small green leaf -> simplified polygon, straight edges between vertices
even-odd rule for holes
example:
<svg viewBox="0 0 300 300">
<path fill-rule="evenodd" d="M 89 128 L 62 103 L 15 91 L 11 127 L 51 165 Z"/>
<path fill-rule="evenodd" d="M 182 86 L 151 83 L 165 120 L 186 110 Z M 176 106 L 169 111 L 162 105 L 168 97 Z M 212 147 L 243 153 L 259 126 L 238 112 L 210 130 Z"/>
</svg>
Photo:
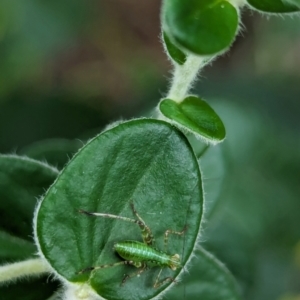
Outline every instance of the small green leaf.
<svg viewBox="0 0 300 300">
<path fill-rule="evenodd" d="M 89 267 L 120 262 L 120 258 L 113 252 L 113 243 L 128 240 L 142 241 L 139 227 L 134 224 L 120 220 L 89 216 L 79 213 L 79 208 L 91 212 L 99 212 L 134 218 L 129 203 L 133 202 L 137 211 L 151 229 L 156 239 L 156 247 L 163 250 L 163 236 L 166 229 L 181 230 L 188 224 L 188 229 L 183 236 L 170 235 L 168 252 L 180 254 L 183 266 L 191 255 L 194 248 L 202 214 L 202 185 L 200 172 L 197 160 L 191 147 L 184 135 L 171 125 L 163 121 L 143 119 L 122 123 L 97 136 L 78 152 L 62 172 L 54 184 L 45 195 L 38 212 L 36 234 L 41 251 L 52 267 L 62 276 L 71 282 L 89 284 L 98 294 L 107 299 L 149 299 L 158 294 L 170 284 L 167 283 L 158 289 L 152 288 L 159 268 L 147 270 L 139 277 L 131 278 L 121 289 L 120 287 L 124 274 L 136 272 L 137 269 L 131 266 L 121 266 L 78 274 L 81 270 Z M 168 276 L 176 277 L 180 270 L 174 271 L 163 269 L 162 279 Z"/>
<path fill-rule="evenodd" d="M 185 53 L 183 52 L 177 47 L 173 44 L 167 34 L 164 31 L 163 36 L 163 38 L 167 51 L 169 55 L 174 61 L 180 65 L 182 65 L 185 63 L 186 59 L 187 58 Z"/>
<path fill-rule="evenodd" d="M 289 13 L 299 11 L 299 4 L 300 6 L 299 0 L 247 0 L 250 5 L 258 10 L 271 13 Z"/>
<path fill-rule="evenodd" d="M 163 6 L 162 14 L 163 24 L 163 29 L 168 35 L 173 40 L 179 45 L 191 52 L 200 55 L 209 55 L 217 53 L 224 50 L 230 46 L 234 40 L 238 30 L 239 16 L 235 7 L 226 0 L 165 0 Z"/>
<path fill-rule="evenodd" d="M 222 141 L 225 137 L 226 134 L 224 125 L 222 121 L 216 113 L 208 104 L 208 103 L 195 96 L 189 96 L 180 103 L 178 103 L 170 99 L 163 99 L 159 105 L 159 109 L 162 114 L 173 122 L 177 125 L 182 129 L 193 133 L 197 136 L 201 137 L 212 143 L 216 143 Z"/>
<path fill-rule="evenodd" d="M 0 256 L 0 264 L 19 261 L 34 257 L 37 253 L 37 249 L 33 242 L 33 226 L 32 221 L 37 200 L 53 182 L 58 175 L 58 171 L 43 163 L 24 157 L 13 155 L 0 155 Z M 58 286 L 57 281 L 53 282 L 49 281 L 48 275 L 40 278 L 31 278 L 20 281 L 10 282 L 0 286 L 0 295 L 5 295 L 5 299 L 24 300 L 35 300 L 46 299 L 51 296 Z"/>
<path fill-rule="evenodd" d="M 236 283 L 233 277 L 226 267 L 213 256 L 202 248 L 198 248 L 195 252 L 195 258 L 192 260 L 190 269 L 188 267 L 188 272 L 184 274 L 181 282 L 176 286 L 165 294 L 163 300 L 199 299 L 212 300 L 240 300 L 241 296 Z"/>
</svg>

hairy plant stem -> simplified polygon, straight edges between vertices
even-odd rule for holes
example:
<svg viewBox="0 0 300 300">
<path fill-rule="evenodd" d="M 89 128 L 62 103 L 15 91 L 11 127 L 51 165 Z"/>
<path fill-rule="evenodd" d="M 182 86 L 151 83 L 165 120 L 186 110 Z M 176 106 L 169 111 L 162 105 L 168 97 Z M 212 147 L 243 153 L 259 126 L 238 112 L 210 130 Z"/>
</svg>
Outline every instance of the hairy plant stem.
<svg viewBox="0 0 300 300">
<path fill-rule="evenodd" d="M 42 259 L 38 258 L 36 259 L 31 259 L 2 266 L 0 266 L 0 283 L 8 281 L 12 281 L 23 277 L 33 276 L 37 276 L 42 274 L 43 273 L 49 272 L 49 270 L 45 265 L 45 264 Z"/>
<path fill-rule="evenodd" d="M 171 99 L 177 102 L 181 102 L 188 93 L 192 85 L 195 80 L 200 69 L 210 61 L 209 57 L 190 55 L 188 55 L 186 62 L 182 65 L 176 65 L 174 69 L 173 78 L 170 90 L 167 96 L 168 99 Z"/>
<path fill-rule="evenodd" d="M 65 300 L 105 300 L 105 299 L 95 293 L 95 291 L 91 288 L 89 284 L 85 283 L 73 284 L 75 283 L 68 283 L 65 287 L 64 295 L 63 295 L 62 299 Z"/>
</svg>

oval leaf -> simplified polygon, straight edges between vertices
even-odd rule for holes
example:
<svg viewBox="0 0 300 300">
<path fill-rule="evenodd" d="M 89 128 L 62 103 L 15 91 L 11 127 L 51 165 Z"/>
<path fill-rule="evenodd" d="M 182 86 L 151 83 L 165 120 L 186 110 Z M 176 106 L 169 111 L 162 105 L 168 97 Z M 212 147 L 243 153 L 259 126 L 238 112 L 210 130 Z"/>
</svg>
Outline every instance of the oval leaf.
<svg viewBox="0 0 300 300">
<path fill-rule="evenodd" d="M 0 155 L 0 253 L 0 264 L 13 262 L 28 259 L 34 257 L 37 251 L 32 239 L 32 222 L 37 199 L 53 182 L 58 174 L 57 170 L 43 163 L 24 157 L 13 155 Z M 49 281 L 48 274 L 39 278 L 30 278 L 20 281 L 10 282 L 0 286 L 0 295 L 5 295 L 5 299 L 24 300 L 35 300 L 46 299 L 52 295 L 57 289 L 58 285 L 57 281 Z"/>
<path fill-rule="evenodd" d="M 32 227 L 33 213 L 37 202 L 37 198 L 44 193 L 46 189 L 50 186 L 58 175 L 58 171 L 54 168 L 52 168 L 45 164 L 25 157 L 21 157 L 13 155 L 0 155 L 0 229 L 13 236 L 24 239 L 33 243 L 32 236 Z"/>
<path fill-rule="evenodd" d="M 83 146 L 83 143 L 78 140 L 71 140 L 59 138 L 55 139 L 48 139 L 36 142 L 32 144 L 21 149 L 20 154 L 42 161 L 46 161 L 50 164 L 59 168 L 62 169 L 63 167 L 78 150 L 79 148 Z"/>
<path fill-rule="evenodd" d="M 206 176 L 203 180 L 203 188 L 205 192 L 205 208 L 203 214 L 203 218 L 206 222 L 210 220 L 214 213 L 222 197 L 221 193 L 223 189 L 224 181 L 226 173 L 225 159 L 224 150 L 223 144 L 217 147 L 213 147 L 210 145 L 198 139 L 193 135 L 189 135 L 188 139 L 192 147 L 193 148 L 202 172 Z"/>
<path fill-rule="evenodd" d="M 4 231 L 0 230 L 0 265 L 2 262 L 15 261 L 24 260 L 34 256 L 35 253 L 36 255 L 36 249 L 35 245 L 31 242 L 22 238 L 19 238 L 8 233 Z M 32 213 L 32 218 L 33 216 L 33 211 Z"/>
<path fill-rule="evenodd" d="M 271 13 L 289 13 L 299 11 L 299 5 L 300 4 L 296 5 L 297 0 L 285 0 L 287 1 L 279 0 L 247 0 L 250 5 L 258 10 Z"/>
<path fill-rule="evenodd" d="M 216 113 L 208 104 L 208 103 L 195 96 L 190 96 L 185 98 L 182 102 L 178 103 L 170 99 L 164 99 L 160 102 L 159 107 L 160 112 L 166 117 L 171 120 L 182 129 L 193 133 L 198 136 L 199 136 L 212 143 L 216 143 L 222 141 L 225 137 L 226 134 L 224 125 L 222 121 Z"/>
<path fill-rule="evenodd" d="M 196 299 L 215 300 L 240 300 L 241 296 L 236 283 L 233 277 L 226 267 L 213 256 L 202 248 L 198 248 L 195 252 L 195 257 L 192 261 L 188 272 L 184 274 L 182 280 L 178 286 L 176 286 L 165 294 L 163 299 L 166 300 Z"/>
<path fill-rule="evenodd" d="M 217 147 L 211 147 L 200 157 L 199 161 L 203 174 L 205 174 L 205 178 L 203 181 L 203 186 L 206 194 L 205 199 L 205 204 L 204 219 L 209 221 L 219 202 L 222 198 L 222 191 L 226 170 L 223 151 L 223 144 Z"/>
<path fill-rule="evenodd" d="M 291 4 L 297 6 L 299 9 L 300 7 L 300 0 L 285 0 L 284 2 L 288 4 Z"/>
<path fill-rule="evenodd" d="M 120 220 L 89 216 L 78 212 L 79 208 L 91 212 L 107 213 L 119 216 L 134 218 L 129 203 L 133 202 L 137 211 L 151 229 L 156 239 L 156 248 L 163 249 L 163 236 L 166 229 L 181 230 L 186 224 L 188 228 L 184 236 L 170 235 L 168 249 L 171 254 L 178 253 L 182 258 L 182 266 L 192 254 L 199 228 L 202 211 L 202 186 L 200 172 L 197 160 L 190 145 L 182 133 L 166 122 L 143 119 L 123 123 L 100 134 L 79 151 L 62 172 L 53 186 L 49 189 L 38 210 L 36 234 L 41 252 L 53 268 L 68 281 L 75 283 L 89 284 L 98 294 L 107 299 L 149 299 L 158 294 L 169 285 L 169 282 L 157 289 L 153 288 L 158 269 L 154 268 L 146 271 L 139 277 L 133 277 L 122 287 L 120 287 L 124 274 L 131 274 L 138 270 L 131 266 L 119 266 L 78 274 L 82 270 L 89 267 L 115 263 L 122 261 L 113 251 L 114 243 L 126 240 L 141 241 L 141 233 L 138 225 Z M 168 276 L 176 277 L 180 270 L 174 271 L 164 269 L 162 275 L 162 279 Z"/>
<path fill-rule="evenodd" d="M 163 29 L 177 44 L 195 54 L 202 55 L 209 55 L 217 53 L 228 48 L 234 40 L 238 30 L 239 16 L 235 7 L 226 0 L 164 0 L 162 19 L 163 17 Z"/>
<path fill-rule="evenodd" d="M 183 52 L 177 47 L 173 44 L 167 34 L 164 31 L 163 36 L 164 43 L 167 51 L 172 60 L 179 64 L 179 65 L 183 65 L 185 62 L 187 57 L 185 53 Z"/>
</svg>

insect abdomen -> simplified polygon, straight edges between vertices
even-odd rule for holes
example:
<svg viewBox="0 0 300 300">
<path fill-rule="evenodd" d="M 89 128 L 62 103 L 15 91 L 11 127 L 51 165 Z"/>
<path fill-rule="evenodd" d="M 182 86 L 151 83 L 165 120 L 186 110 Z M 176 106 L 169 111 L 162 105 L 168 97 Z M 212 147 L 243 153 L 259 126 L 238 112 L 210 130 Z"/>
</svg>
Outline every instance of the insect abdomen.
<svg viewBox="0 0 300 300">
<path fill-rule="evenodd" d="M 115 250 L 124 260 L 138 262 L 150 262 L 158 266 L 169 266 L 170 262 L 170 256 L 154 248 L 150 247 L 143 243 L 135 241 L 125 241 L 123 242 L 119 242 L 114 245 Z"/>
</svg>

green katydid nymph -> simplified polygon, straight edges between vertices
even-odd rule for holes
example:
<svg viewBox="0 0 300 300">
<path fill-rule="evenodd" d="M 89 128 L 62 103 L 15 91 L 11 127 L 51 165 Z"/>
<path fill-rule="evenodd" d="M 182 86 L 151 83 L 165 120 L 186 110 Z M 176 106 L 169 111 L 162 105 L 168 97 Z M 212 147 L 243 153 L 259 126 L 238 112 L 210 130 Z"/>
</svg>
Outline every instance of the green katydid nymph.
<svg viewBox="0 0 300 300">
<path fill-rule="evenodd" d="M 83 273 L 96 270 L 123 265 L 131 265 L 139 269 L 138 271 L 124 277 L 121 284 L 123 285 L 128 279 L 139 275 L 149 268 L 156 267 L 161 267 L 154 284 L 153 287 L 157 288 L 169 281 L 175 281 L 173 277 L 168 277 L 160 281 L 159 279 L 163 268 L 169 268 L 175 271 L 176 269 L 181 267 L 180 256 L 177 254 L 170 255 L 166 252 L 167 250 L 168 238 L 169 234 L 183 235 L 187 228 L 186 225 L 182 231 L 165 230 L 164 239 L 164 251 L 157 249 L 153 246 L 154 238 L 150 229 L 136 211 L 132 202 L 131 204 L 132 210 L 137 219 L 132 219 L 125 217 L 104 213 L 90 212 L 80 209 L 79 212 L 90 216 L 92 216 L 117 219 L 137 224 L 141 230 L 143 242 L 128 240 L 115 243 L 114 249 L 123 260 L 119 262 L 97 266 L 88 267 L 78 272 L 79 273 Z"/>
</svg>

